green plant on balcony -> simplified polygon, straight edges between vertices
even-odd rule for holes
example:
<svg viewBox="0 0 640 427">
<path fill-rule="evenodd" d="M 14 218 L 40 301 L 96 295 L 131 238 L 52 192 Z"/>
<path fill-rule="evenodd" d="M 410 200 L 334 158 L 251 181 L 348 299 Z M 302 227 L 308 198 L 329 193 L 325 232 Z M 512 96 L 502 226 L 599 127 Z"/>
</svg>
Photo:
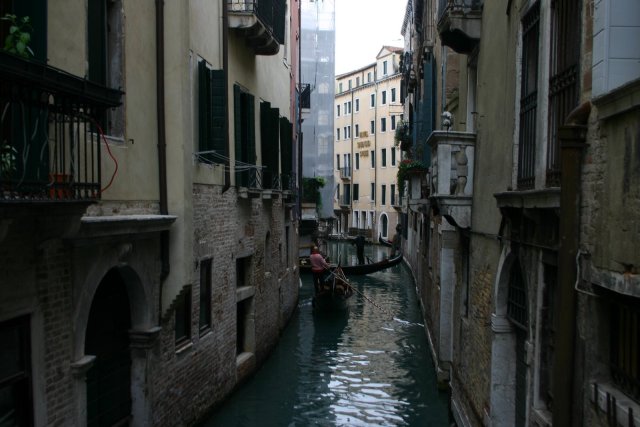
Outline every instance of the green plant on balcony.
<svg viewBox="0 0 640 427">
<path fill-rule="evenodd" d="M 395 146 L 400 146 L 401 150 L 406 151 L 410 149 L 412 141 L 408 123 L 401 120 L 396 126 L 394 137 Z"/>
<path fill-rule="evenodd" d="M 16 158 L 17 152 L 15 148 L 3 142 L 0 146 L 0 178 L 4 180 L 8 180 L 16 169 Z"/>
<path fill-rule="evenodd" d="M 302 201 L 308 203 L 315 203 L 318 208 L 322 205 L 320 192 L 319 190 L 325 186 L 325 181 L 323 177 L 317 177 L 311 178 L 305 177 L 307 178 L 303 178 L 303 190 Z"/>
<path fill-rule="evenodd" d="M 421 162 L 417 160 L 409 159 L 405 159 L 400 162 L 398 169 L 397 176 L 397 183 L 399 194 L 403 194 L 405 182 L 408 178 L 411 173 L 417 171 L 423 171 L 428 168 Z"/>
<path fill-rule="evenodd" d="M 34 53 L 29 46 L 31 39 L 31 33 L 34 29 L 31 25 L 29 16 L 19 17 L 13 14 L 5 14 L 0 20 L 10 22 L 9 33 L 4 40 L 4 45 L 3 49 L 8 52 L 24 58 L 28 58 L 34 56 Z"/>
</svg>

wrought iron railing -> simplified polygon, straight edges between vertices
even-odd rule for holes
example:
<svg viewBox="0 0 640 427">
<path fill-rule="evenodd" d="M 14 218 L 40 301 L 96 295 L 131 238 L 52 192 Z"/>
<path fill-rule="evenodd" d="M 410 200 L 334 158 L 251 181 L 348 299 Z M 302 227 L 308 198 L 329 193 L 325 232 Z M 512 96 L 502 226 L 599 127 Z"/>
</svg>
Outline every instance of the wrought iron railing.
<svg viewBox="0 0 640 427">
<path fill-rule="evenodd" d="M 352 175 L 351 174 L 351 167 L 342 167 L 340 170 L 340 175 L 341 179 L 350 179 Z"/>
<path fill-rule="evenodd" d="M 245 12 L 254 13 L 262 23 L 265 28 L 270 32 L 279 44 L 284 44 L 285 38 L 285 24 L 286 0 L 227 0 L 228 7 L 230 12 Z"/>
<path fill-rule="evenodd" d="M 99 124 L 107 108 L 120 105 L 121 92 L 100 86 L 57 69 L 0 52 L 0 201 L 97 200 L 101 194 L 101 130 Z"/>
<path fill-rule="evenodd" d="M 462 12 L 464 13 L 472 11 L 477 11 L 481 10 L 483 4 L 483 0 L 439 0 L 438 16 L 440 20 L 446 12 Z"/>
<path fill-rule="evenodd" d="M 253 189 L 263 189 L 263 170 L 258 167 L 249 169 L 248 174 L 248 188 Z"/>
<path fill-rule="evenodd" d="M 350 195 L 344 194 L 339 197 L 339 205 L 342 206 L 349 206 L 351 203 L 351 199 Z"/>
</svg>

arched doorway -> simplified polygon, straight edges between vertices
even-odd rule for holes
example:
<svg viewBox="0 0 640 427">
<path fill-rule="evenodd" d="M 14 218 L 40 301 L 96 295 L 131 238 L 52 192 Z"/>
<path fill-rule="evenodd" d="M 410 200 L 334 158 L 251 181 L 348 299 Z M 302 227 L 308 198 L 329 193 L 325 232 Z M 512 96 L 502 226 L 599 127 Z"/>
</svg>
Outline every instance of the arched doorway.
<svg viewBox="0 0 640 427">
<path fill-rule="evenodd" d="M 383 213 L 380 218 L 381 229 L 381 233 L 383 238 L 388 238 L 388 219 L 387 214 Z"/>
<path fill-rule="evenodd" d="M 125 283 L 118 270 L 112 269 L 105 276 L 100 283 L 92 301 L 85 337 L 85 354 L 96 356 L 95 362 L 86 375 L 87 389 L 87 426 L 110 426 L 121 423 L 125 424 L 131 416 L 132 399 L 131 394 L 131 356 L 129 348 L 129 331 L 131 327 L 130 303 Z"/>
</svg>

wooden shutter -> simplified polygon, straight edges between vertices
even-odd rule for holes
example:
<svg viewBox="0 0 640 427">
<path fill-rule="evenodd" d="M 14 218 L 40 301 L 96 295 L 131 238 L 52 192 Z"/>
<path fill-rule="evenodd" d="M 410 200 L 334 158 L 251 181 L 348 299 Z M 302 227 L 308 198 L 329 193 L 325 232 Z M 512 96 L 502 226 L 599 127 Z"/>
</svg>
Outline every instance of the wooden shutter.
<svg viewBox="0 0 640 427">
<path fill-rule="evenodd" d="M 242 112 L 241 103 L 241 91 L 239 85 L 234 85 L 234 138 L 235 158 L 236 162 L 241 161 L 242 157 L 242 123 L 241 110 Z M 236 170 L 236 185 L 242 184 L 240 180 L 242 175 Z"/>
<path fill-rule="evenodd" d="M 228 156 L 228 148 L 226 142 L 227 127 L 226 126 L 225 109 L 227 98 L 225 91 L 225 74 L 223 70 L 211 70 L 212 115 L 212 124 L 211 128 L 212 134 L 212 149 L 224 156 Z M 222 161 L 219 157 L 217 161 Z"/>
</svg>

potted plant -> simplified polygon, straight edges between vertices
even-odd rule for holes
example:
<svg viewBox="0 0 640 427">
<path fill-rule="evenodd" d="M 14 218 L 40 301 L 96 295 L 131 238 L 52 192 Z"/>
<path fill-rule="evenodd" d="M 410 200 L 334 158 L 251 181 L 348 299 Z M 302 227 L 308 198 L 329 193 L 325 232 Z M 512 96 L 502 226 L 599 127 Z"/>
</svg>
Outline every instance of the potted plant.
<svg viewBox="0 0 640 427">
<path fill-rule="evenodd" d="M 397 183 L 399 194 L 403 194 L 405 181 L 407 180 L 409 175 L 413 172 L 418 171 L 423 171 L 427 169 L 425 165 L 421 162 L 416 160 L 410 159 L 405 159 L 400 162 L 398 169 L 397 176 Z"/>
<path fill-rule="evenodd" d="M 394 137 L 395 145 L 400 146 L 401 150 L 406 151 L 410 150 L 411 144 L 411 136 L 408 123 L 407 123 L 402 120 L 400 120 L 396 126 Z"/>
<path fill-rule="evenodd" d="M 30 22 L 30 18 L 26 16 L 20 18 L 13 14 L 5 14 L 0 20 L 6 21 L 10 23 L 9 33 L 4 40 L 4 45 L 3 49 L 8 52 L 21 57 L 26 58 L 34 56 L 34 53 L 29 46 L 31 39 L 31 32 L 33 29 Z"/>
<path fill-rule="evenodd" d="M 4 181 L 10 180 L 12 175 L 16 169 L 16 158 L 17 152 L 15 148 L 6 143 L 6 141 L 0 145 L 0 178 Z"/>
</svg>

